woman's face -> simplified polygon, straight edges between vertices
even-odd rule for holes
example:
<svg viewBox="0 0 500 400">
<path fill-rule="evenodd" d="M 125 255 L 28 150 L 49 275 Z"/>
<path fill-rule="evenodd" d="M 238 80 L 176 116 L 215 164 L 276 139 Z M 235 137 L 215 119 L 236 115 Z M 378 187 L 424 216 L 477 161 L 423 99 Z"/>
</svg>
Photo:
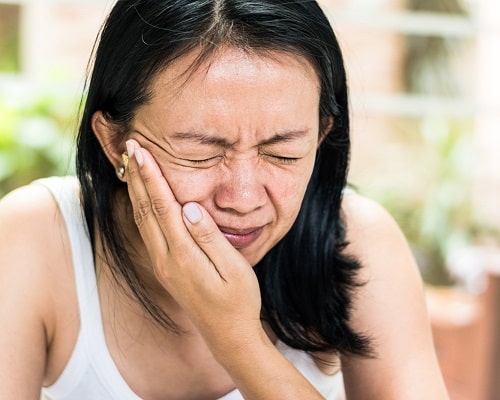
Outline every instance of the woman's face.
<svg viewBox="0 0 500 400">
<path fill-rule="evenodd" d="M 196 54 L 192 53 L 178 59 L 154 80 L 152 101 L 139 108 L 133 121 L 130 137 L 135 139 L 154 156 L 179 203 L 198 202 L 207 210 L 230 243 L 254 266 L 288 231 L 296 218 L 313 169 L 319 134 L 319 105 L 320 89 L 317 76 L 312 66 L 304 59 L 290 54 L 275 52 L 264 55 L 252 54 L 236 49 L 228 48 L 217 52 L 198 68 L 189 70 Z"/>
</svg>

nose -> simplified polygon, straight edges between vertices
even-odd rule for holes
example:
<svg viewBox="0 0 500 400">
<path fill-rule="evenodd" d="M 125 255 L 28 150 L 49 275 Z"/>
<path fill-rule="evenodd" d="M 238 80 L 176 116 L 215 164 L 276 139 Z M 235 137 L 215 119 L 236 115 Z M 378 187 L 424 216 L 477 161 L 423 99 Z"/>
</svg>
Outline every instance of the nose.
<svg viewBox="0 0 500 400">
<path fill-rule="evenodd" d="M 234 160 L 227 164 L 215 195 L 215 203 L 220 209 L 229 210 L 242 214 L 247 214 L 263 206 L 267 200 L 267 193 L 262 170 L 254 159 L 240 159 Z"/>
</svg>

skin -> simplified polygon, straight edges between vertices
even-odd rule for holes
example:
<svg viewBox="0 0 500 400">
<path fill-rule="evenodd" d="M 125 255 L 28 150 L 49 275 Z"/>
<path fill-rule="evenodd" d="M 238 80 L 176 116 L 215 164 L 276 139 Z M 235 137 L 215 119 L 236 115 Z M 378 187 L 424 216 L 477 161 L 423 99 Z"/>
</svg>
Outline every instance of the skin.
<svg viewBox="0 0 500 400">
<path fill-rule="evenodd" d="M 179 203 L 197 202 L 210 214 L 219 228 L 252 266 L 258 262 L 288 231 L 296 217 L 313 168 L 319 135 L 319 86 L 313 69 L 305 61 L 286 54 L 279 54 L 274 57 L 276 61 L 256 55 L 249 55 L 240 50 L 225 50 L 208 67 L 203 66 L 186 82 L 182 74 L 190 67 L 193 55 L 173 64 L 156 82 L 156 100 L 140 108 L 134 119 L 128 139 L 133 139 L 151 154 Z M 254 231 L 259 237 L 248 246 L 240 236 Z M 103 143 L 111 135 L 103 131 Z M 100 119 L 96 124 L 106 125 Z"/>
<path fill-rule="evenodd" d="M 122 167 L 121 154 L 126 150 L 131 158 L 123 180 L 128 184 L 117 209 L 117 220 L 135 245 L 130 254 L 138 260 L 139 272 L 157 302 L 186 332 L 181 337 L 161 330 L 148 320 L 139 306 L 118 290 L 100 256 L 96 265 L 106 341 L 113 359 L 128 385 L 143 399 L 214 399 L 237 387 L 247 399 L 321 399 L 317 392 L 273 346 L 274 335 L 261 324 L 259 288 L 252 267 L 287 231 L 296 217 L 313 166 L 315 152 L 321 137 L 318 118 L 319 89 L 317 76 L 306 60 L 280 52 L 264 56 L 228 48 L 220 51 L 209 63 L 196 70 L 187 82 L 178 78 L 196 54 L 185 55 L 155 79 L 153 100 L 138 110 L 128 135 L 118 142 L 116 128 L 98 112 L 93 117 L 94 130 L 115 169 Z M 78 336 L 79 321 L 68 241 L 61 216 L 51 196 L 42 188 L 33 185 L 13 192 L 0 202 L 0 260 L 0 321 L 7 329 L 0 330 L 0 345 L 4 352 L 0 366 L 0 398 L 39 399 L 40 386 L 52 384 L 63 370 Z M 420 277 L 405 240 L 391 217 L 378 205 L 357 195 L 346 195 L 343 203 L 350 245 L 347 250 L 363 263 L 362 279 L 367 282 L 356 294 L 352 325 L 361 332 L 369 332 L 374 339 L 376 359 L 341 358 L 348 399 L 447 399 L 433 350 Z M 333 360 L 332 354 L 319 356 Z"/>
</svg>

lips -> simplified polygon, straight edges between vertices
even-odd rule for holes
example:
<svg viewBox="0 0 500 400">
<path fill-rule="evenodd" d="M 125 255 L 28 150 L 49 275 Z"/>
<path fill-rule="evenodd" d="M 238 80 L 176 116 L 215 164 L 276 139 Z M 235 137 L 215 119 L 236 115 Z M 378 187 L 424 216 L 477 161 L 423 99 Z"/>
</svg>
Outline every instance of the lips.
<svg viewBox="0 0 500 400">
<path fill-rule="evenodd" d="M 257 227 L 242 229 L 237 229 L 226 227 L 220 227 L 219 228 L 223 234 L 233 247 L 239 249 L 247 247 L 254 243 L 259 237 L 263 231 L 263 227 Z"/>
</svg>

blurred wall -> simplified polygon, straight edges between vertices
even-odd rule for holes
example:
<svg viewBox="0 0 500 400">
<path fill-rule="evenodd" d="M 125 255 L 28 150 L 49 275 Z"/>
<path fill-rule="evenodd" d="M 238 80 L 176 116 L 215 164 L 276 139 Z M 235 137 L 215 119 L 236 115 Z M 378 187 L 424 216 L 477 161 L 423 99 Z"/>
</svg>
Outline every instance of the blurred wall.
<svg viewBox="0 0 500 400">
<path fill-rule="evenodd" d="M 493 0 L 480 0 L 477 11 L 478 27 L 478 35 L 476 51 L 477 71 L 477 94 L 478 114 L 476 119 L 477 147 L 479 163 L 477 168 L 476 183 L 474 190 L 477 207 L 481 219 L 487 223 L 500 226 L 500 98 L 500 2 Z"/>
<path fill-rule="evenodd" d="M 379 198 L 395 208 L 406 202 L 415 210 L 421 209 L 424 199 L 416 200 L 424 193 L 441 185 L 439 172 L 433 172 L 441 154 L 430 156 L 436 144 L 427 138 L 444 124 L 450 124 L 444 129 L 468 129 L 467 124 L 473 124 L 474 147 L 469 147 L 469 153 L 474 155 L 473 165 L 466 164 L 465 169 L 474 172 L 474 184 L 461 190 L 475 194 L 476 212 L 481 223 L 500 227 L 500 207 L 495 206 L 499 195 L 500 163 L 495 151 L 499 146 L 499 90 L 490 90 L 498 86 L 499 55 L 498 0 L 481 0 L 466 2 L 472 11 L 470 18 L 447 18 L 445 14 L 438 15 L 444 22 L 436 21 L 437 16 L 406 12 L 408 0 L 320 0 L 333 24 L 344 52 L 351 90 L 352 107 L 353 149 L 350 180 L 368 194 Z M 5 78 L 0 75 L 0 95 L 24 89 L 24 94 L 39 86 L 52 91 L 56 88 L 69 91 L 77 97 L 81 89 L 89 56 L 98 30 L 113 2 L 93 0 L 81 1 L 57 0 L 49 1 L 20 1 L 21 74 Z M 464 39 L 473 50 L 471 54 L 467 48 L 456 49 L 455 69 L 448 74 L 458 73 L 457 96 L 452 98 L 421 96 L 406 92 L 404 80 L 407 45 L 407 38 L 412 35 L 430 35 Z M 435 215 L 445 215 L 448 220 L 466 212 L 453 204 L 445 204 L 439 209 L 429 211 L 430 219 Z M 396 192 L 407 193 L 405 198 L 387 199 Z M 435 192 L 429 196 L 459 197 Z M 453 206 L 457 211 L 452 217 L 447 214 Z M 466 185 L 457 178 L 454 191 L 457 185 Z M 424 128 L 423 120 L 431 121 Z M 451 171 L 451 175 L 464 171 Z M 464 159 L 463 164 L 472 162 Z M 441 231 L 440 236 L 449 234 Z"/>
</svg>

